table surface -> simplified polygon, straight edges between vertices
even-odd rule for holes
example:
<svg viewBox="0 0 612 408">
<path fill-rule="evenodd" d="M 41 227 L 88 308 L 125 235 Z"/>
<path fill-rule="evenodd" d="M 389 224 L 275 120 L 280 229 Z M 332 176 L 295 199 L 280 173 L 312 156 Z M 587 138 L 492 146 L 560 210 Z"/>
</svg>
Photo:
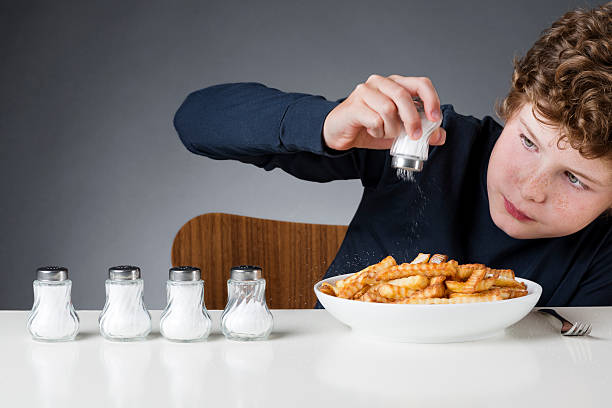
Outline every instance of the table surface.
<svg viewBox="0 0 612 408">
<path fill-rule="evenodd" d="M 0 406 L 5 407 L 205 407 L 314 407 L 369 407 L 396 404 L 424 407 L 510 407 L 541 406 L 572 407 L 610 406 L 609 392 L 612 385 L 612 307 L 556 308 L 566 318 L 591 321 L 593 329 L 589 337 L 564 337 L 559 334 L 560 325 L 549 316 L 533 312 L 499 336 L 476 342 L 433 345 L 383 342 L 359 337 L 323 310 L 272 310 L 276 325 L 269 340 L 245 343 L 226 340 L 219 330 L 220 311 L 211 311 L 213 331 L 207 341 L 195 343 L 170 342 L 158 334 L 160 311 L 152 311 L 153 331 L 146 341 L 123 343 L 107 341 L 99 335 L 97 324 L 98 311 L 78 311 L 81 320 L 80 333 L 75 341 L 62 343 L 33 342 L 26 330 L 27 311 L 0 311 L 0 362 Z"/>
</svg>

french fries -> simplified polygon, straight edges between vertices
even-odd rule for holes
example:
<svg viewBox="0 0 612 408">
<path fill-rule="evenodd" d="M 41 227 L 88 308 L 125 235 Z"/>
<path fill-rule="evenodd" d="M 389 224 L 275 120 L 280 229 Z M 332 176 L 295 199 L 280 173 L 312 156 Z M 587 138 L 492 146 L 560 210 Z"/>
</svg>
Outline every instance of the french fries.
<svg viewBox="0 0 612 408">
<path fill-rule="evenodd" d="M 419 253 L 416 258 L 412 261 L 411 260 L 411 264 L 426 263 L 430 260 L 430 254 Z"/>
<path fill-rule="evenodd" d="M 335 285 L 340 287 L 337 293 L 337 297 L 348 298 L 352 298 L 362 290 L 363 290 L 365 286 L 380 282 L 380 279 L 377 278 L 380 273 L 396 265 L 395 258 L 388 256 L 378 263 L 370 266 L 364 269 L 356 274 L 338 282 Z M 337 284 L 340 282 L 341 286 Z"/>
<path fill-rule="evenodd" d="M 448 260 L 448 256 L 447 255 L 439 254 L 435 254 L 430 258 L 429 262 L 437 264 L 445 262 Z"/>
<path fill-rule="evenodd" d="M 509 299 L 527 295 L 526 285 L 515 280 L 515 273 L 510 269 L 493 269 L 481 264 L 459 264 L 454 260 L 448 260 L 448 256 L 443 254 L 429 254 L 419 253 L 417 257 L 409 263 L 398 264 L 392 256 L 388 256 L 376 264 L 371 265 L 358 272 L 338 281 L 333 285 L 324 282 L 319 289 L 322 293 L 342 298 L 366 302 L 406 304 L 454 304 L 484 302 Z"/>
</svg>

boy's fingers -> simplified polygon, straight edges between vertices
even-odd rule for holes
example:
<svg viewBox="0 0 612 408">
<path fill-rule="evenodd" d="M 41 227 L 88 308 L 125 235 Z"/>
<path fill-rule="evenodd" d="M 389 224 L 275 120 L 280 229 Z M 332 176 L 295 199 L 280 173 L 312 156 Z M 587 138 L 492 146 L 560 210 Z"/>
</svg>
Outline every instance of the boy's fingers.
<svg viewBox="0 0 612 408">
<path fill-rule="evenodd" d="M 416 109 L 412 100 L 412 95 L 409 90 L 394 80 L 378 75 L 371 75 L 366 83 L 391 99 L 396 106 L 399 117 L 402 120 L 406 133 L 416 138 L 420 137 L 419 131 L 421 130 L 421 124 L 420 117 Z"/>
<path fill-rule="evenodd" d="M 368 106 L 364 103 L 358 103 L 359 109 L 358 107 L 359 112 L 357 116 L 360 125 L 367 129 L 367 133 L 376 138 L 383 138 L 385 133 L 384 126 L 384 121 L 378 113 L 373 110 Z"/>
<path fill-rule="evenodd" d="M 430 79 L 426 77 L 405 77 L 398 75 L 391 75 L 389 78 L 408 89 L 413 95 L 418 95 L 423 101 L 426 114 L 429 120 L 436 122 L 441 118 L 439 97 Z"/>
<path fill-rule="evenodd" d="M 429 142 L 430 145 L 442 145 L 445 143 L 446 137 L 446 133 L 444 129 L 442 128 L 438 128 L 431 136 Z"/>
<path fill-rule="evenodd" d="M 402 128 L 402 124 L 398 115 L 398 109 L 394 101 L 385 94 L 381 92 L 370 84 L 366 84 L 360 85 L 359 94 L 364 104 L 377 113 L 384 120 L 384 138 L 393 138 L 397 137 Z"/>
</svg>

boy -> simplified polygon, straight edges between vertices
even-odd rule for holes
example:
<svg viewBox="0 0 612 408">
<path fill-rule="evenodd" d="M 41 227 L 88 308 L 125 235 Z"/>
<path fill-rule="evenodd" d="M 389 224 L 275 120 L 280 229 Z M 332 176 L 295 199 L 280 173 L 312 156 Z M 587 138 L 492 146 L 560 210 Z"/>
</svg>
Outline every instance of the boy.
<svg viewBox="0 0 612 408">
<path fill-rule="evenodd" d="M 216 159 L 235 159 L 269 170 L 278 167 L 299 178 L 318 182 L 359 178 L 364 186 L 362 199 L 339 251 L 325 276 L 355 272 L 390 255 L 403 262 L 421 251 L 445 253 L 462 263 L 482 263 L 495 268 L 513 268 L 518 276 L 539 282 L 544 289 L 538 305 L 561 306 L 612 305 L 612 223 L 608 215 L 612 210 L 612 3 L 589 11 L 577 10 L 565 14 L 543 34 L 523 58 L 516 61 L 511 90 L 497 111 L 506 124 L 503 128 L 489 116 L 481 120 L 455 113 L 451 104 L 441 106 L 435 88 L 427 78 L 373 75 L 363 84 L 358 85 L 348 98 L 333 102 L 318 96 L 283 92 L 254 83 L 222 84 L 191 93 L 176 114 L 174 124 L 183 143 L 192 152 Z M 443 118 L 441 129 L 432 136 L 429 159 L 413 183 L 400 180 L 390 165 L 389 148 L 402 127 L 416 139 L 421 135 L 420 122 L 411 98 L 419 95 L 431 120 Z"/>
</svg>

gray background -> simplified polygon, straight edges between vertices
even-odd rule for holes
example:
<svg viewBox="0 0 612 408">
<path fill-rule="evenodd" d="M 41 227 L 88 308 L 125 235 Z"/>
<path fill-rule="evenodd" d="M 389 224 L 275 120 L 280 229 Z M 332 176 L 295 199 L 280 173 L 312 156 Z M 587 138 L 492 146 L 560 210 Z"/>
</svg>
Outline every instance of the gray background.
<svg viewBox="0 0 612 408">
<path fill-rule="evenodd" d="M 414 1 L 220 1 L 14 1 L 2 1 L 0 16 L 1 84 L 0 149 L 1 198 L 0 251 L 1 268 L 0 309 L 31 309 L 33 298 L 31 283 L 37 266 L 52 264 L 68 265 L 73 283 L 73 302 L 78 309 L 101 309 L 104 303 L 104 283 L 108 266 L 127 263 L 141 265 L 145 282 L 145 301 L 152 310 L 164 308 L 165 286 L 173 237 L 182 224 L 198 214 L 218 211 L 265 218 L 314 223 L 348 224 L 362 194 L 359 181 L 340 181 L 323 184 L 302 182 L 278 170 L 269 172 L 237 162 L 215 161 L 191 154 L 182 146 L 172 126 L 173 114 L 188 92 L 221 82 L 255 81 L 287 91 L 300 91 L 336 99 L 346 96 L 372 73 L 431 77 L 444 103 L 453 103 L 457 112 L 480 117 L 493 114 L 494 100 L 504 96 L 509 86 L 513 55 L 524 53 L 542 31 L 563 13 L 577 6 L 594 6 L 603 2 L 545 0 L 420 2 Z"/>
</svg>

